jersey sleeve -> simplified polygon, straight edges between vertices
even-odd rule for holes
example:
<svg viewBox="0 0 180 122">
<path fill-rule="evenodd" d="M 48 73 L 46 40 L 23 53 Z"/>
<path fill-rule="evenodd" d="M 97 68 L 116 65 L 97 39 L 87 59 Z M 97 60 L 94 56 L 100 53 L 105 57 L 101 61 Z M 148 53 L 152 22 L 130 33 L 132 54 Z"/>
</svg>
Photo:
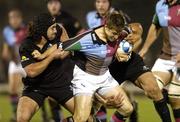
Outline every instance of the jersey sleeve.
<svg viewBox="0 0 180 122">
<path fill-rule="evenodd" d="M 14 31 L 9 27 L 5 27 L 3 31 L 3 36 L 5 40 L 5 41 L 9 46 L 13 46 L 15 44 L 16 40 Z"/>
<path fill-rule="evenodd" d="M 159 21 L 157 14 L 154 14 L 153 18 L 152 23 L 153 24 L 157 27 L 160 28 L 161 27 Z"/>
<path fill-rule="evenodd" d="M 37 61 L 33 58 L 32 54 L 32 47 L 25 45 L 22 44 L 19 49 L 19 52 L 21 60 L 22 67 L 25 67 L 31 64 L 36 62 Z M 30 48 L 31 50 L 29 50 Z"/>
</svg>

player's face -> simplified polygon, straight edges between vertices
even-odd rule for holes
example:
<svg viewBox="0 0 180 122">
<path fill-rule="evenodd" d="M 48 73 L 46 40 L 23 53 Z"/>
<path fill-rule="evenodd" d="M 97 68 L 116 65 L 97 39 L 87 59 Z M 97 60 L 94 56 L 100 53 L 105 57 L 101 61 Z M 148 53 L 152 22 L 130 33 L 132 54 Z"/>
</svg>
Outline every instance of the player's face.
<svg viewBox="0 0 180 122">
<path fill-rule="evenodd" d="M 9 23 L 12 28 L 16 29 L 20 27 L 22 23 L 22 16 L 20 15 L 21 14 L 16 11 L 12 11 L 8 14 L 9 22 Z"/>
<path fill-rule="evenodd" d="M 47 6 L 48 10 L 52 16 L 58 15 L 61 9 L 61 3 L 57 0 L 52 0 L 48 2 Z"/>
<path fill-rule="evenodd" d="M 176 3 L 178 1 L 176 0 L 166 0 L 170 6 L 171 5 L 172 5 Z"/>
<path fill-rule="evenodd" d="M 109 0 L 96 0 L 95 4 L 97 12 L 102 16 L 106 15 L 109 9 L 110 5 Z"/>
<path fill-rule="evenodd" d="M 114 29 L 109 29 L 106 25 L 105 27 L 105 33 L 108 40 L 109 41 L 114 42 L 112 41 L 116 41 L 119 37 L 119 33 Z"/>
<path fill-rule="evenodd" d="M 50 39 L 48 40 L 52 40 L 55 39 L 57 32 L 56 25 L 57 27 L 56 23 L 52 25 L 48 28 L 47 33 L 47 37 Z"/>
</svg>

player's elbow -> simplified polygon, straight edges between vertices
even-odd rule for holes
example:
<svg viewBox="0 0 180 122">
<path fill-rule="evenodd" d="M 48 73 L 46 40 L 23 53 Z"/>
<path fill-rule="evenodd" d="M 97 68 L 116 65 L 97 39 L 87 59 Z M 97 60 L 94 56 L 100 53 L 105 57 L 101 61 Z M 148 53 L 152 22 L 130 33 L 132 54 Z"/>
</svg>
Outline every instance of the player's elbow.
<svg viewBox="0 0 180 122">
<path fill-rule="evenodd" d="M 25 71 L 28 77 L 33 78 L 37 76 L 37 75 L 36 71 L 32 68 L 27 67 L 26 69 L 25 67 Z"/>
</svg>

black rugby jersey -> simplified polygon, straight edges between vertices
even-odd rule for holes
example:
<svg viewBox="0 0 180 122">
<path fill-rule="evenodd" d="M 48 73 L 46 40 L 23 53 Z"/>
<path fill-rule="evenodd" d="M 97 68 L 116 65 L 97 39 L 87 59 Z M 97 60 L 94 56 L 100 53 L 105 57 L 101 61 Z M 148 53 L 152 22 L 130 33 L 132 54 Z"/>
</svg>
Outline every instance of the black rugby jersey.
<svg viewBox="0 0 180 122">
<path fill-rule="evenodd" d="M 23 78 L 23 83 L 26 85 L 30 85 L 35 87 L 44 88 L 52 88 L 65 86 L 70 84 L 73 77 L 73 74 L 74 64 L 70 58 L 71 57 L 68 57 L 62 60 L 54 60 L 50 63 L 45 71 L 44 71 L 38 76 L 34 78 L 30 78 L 30 77 Z M 35 45 L 30 37 L 28 37 L 21 45 L 19 51 L 21 58 L 21 63 L 23 67 L 25 67 L 33 63 L 35 63 L 39 61 L 33 58 L 32 53 L 34 50 L 38 50 L 40 53 L 44 53 L 49 47 L 53 45 L 53 43 L 51 43 L 47 42 L 42 49 L 41 49 Z"/>
</svg>

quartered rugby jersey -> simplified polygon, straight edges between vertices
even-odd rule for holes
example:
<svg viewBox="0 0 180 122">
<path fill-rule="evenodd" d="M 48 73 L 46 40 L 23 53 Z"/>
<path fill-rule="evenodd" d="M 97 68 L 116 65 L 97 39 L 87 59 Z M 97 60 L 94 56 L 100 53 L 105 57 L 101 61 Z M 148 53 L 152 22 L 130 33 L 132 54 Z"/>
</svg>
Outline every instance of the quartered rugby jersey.
<svg viewBox="0 0 180 122">
<path fill-rule="evenodd" d="M 77 65 L 83 70 L 88 73 L 95 75 L 101 75 L 105 73 L 108 69 L 108 67 L 110 64 L 117 49 L 119 43 L 118 41 L 111 43 L 113 42 L 108 43 L 108 44 L 99 39 L 95 32 L 93 30 L 82 34 L 63 44 L 63 48 L 66 50 L 75 51 L 75 55 L 74 57 L 76 64 Z M 71 46 L 66 46 L 69 45 Z M 77 43 L 74 43 L 75 42 Z"/>
<path fill-rule="evenodd" d="M 97 11 L 92 11 L 88 13 L 86 17 L 86 21 L 88 26 L 88 28 L 93 28 L 97 27 L 101 25 L 104 25 L 106 20 L 106 17 L 101 17 Z M 120 10 L 117 11 L 121 11 L 123 13 L 124 19 L 127 21 L 125 22 L 130 22 L 130 17 L 125 13 Z M 115 8 L 110 8 L 109 10 L 109 14 L 110 13 L 116 10 Z"/>
<path fill-rule="evenodd" d="M 160 0 L 156 5 L 156 15 L 154 16 L 153 23 L 158 26 L 162 28 L 163 30 L 163 45 L 162 52 L 163 52 L 161 56 L 162 58 L 169 59 L 174 58 L 180 51 L 180 4 L 172 5 L 174 6 L 168 6 L 165 2 L 167 1 L 163 0 Z"/>
</svg>

